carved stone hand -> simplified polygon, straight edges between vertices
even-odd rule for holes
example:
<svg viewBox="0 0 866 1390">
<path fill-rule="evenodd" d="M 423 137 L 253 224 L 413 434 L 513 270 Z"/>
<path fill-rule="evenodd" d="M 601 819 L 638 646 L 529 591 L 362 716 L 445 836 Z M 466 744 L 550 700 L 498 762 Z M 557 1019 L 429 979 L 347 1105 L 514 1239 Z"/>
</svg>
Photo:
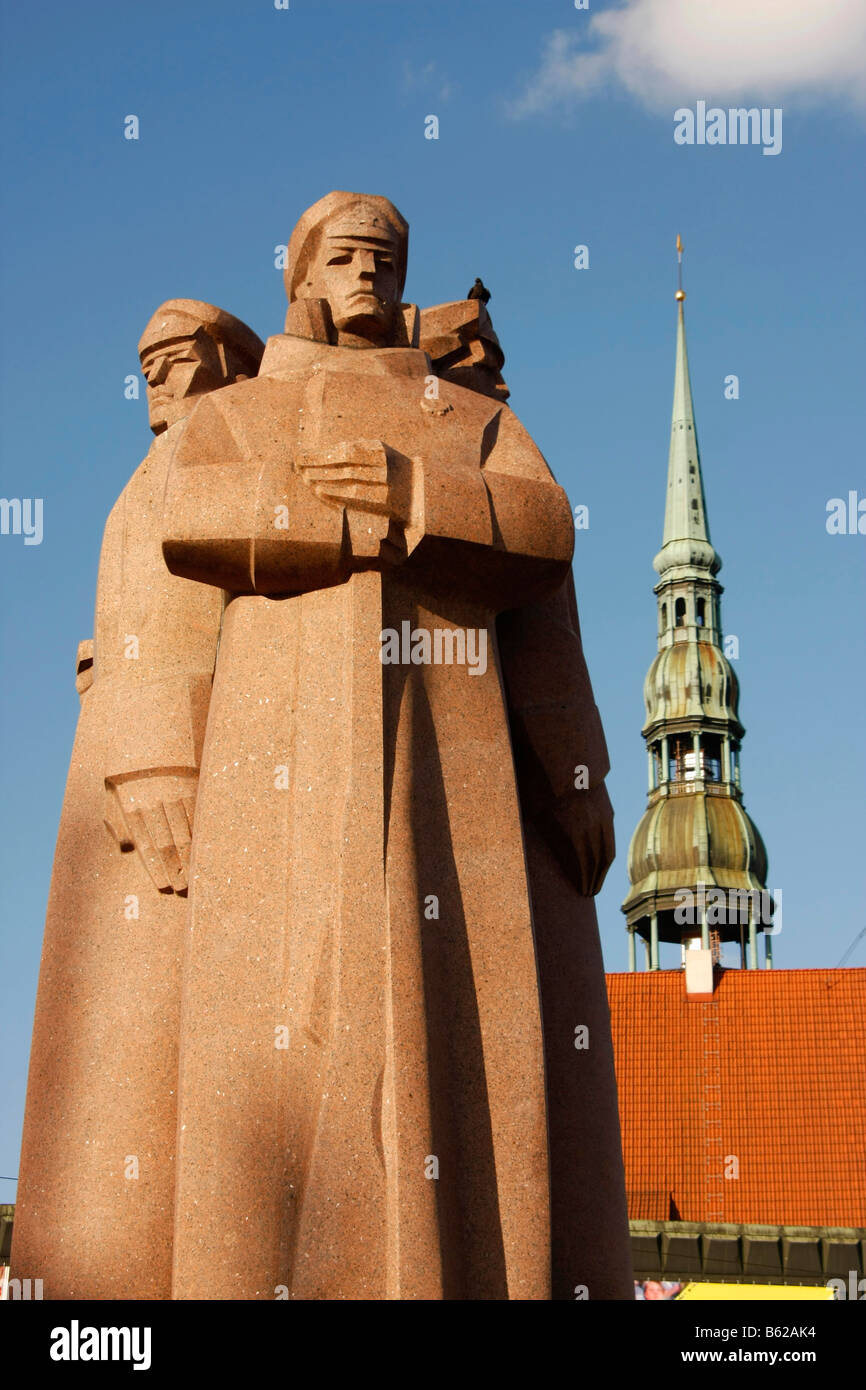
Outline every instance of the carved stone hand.
<svg viewBox="0 0 866 1390">
<path fill-rule="evenodd" d="M 414 524 L 413 505 L 413 485 L 417 464 L 375 438 L 343 442 L 302 454 L 295 465 L 305 481 L 322 500 L 330 504 L 385 517 L 405 528 Z"/>
<path fill-rule="evenodd" d="M 138 852 L 144 866 L 159 892 L 186 893 L 188 886 L 188 874 L 193 818 L 198 779 L 197 773 L 173 773 L 129 777 L 107 785 L 108 803 L 106 826 L 123 848 L 131 843 Z"/>
</svg>

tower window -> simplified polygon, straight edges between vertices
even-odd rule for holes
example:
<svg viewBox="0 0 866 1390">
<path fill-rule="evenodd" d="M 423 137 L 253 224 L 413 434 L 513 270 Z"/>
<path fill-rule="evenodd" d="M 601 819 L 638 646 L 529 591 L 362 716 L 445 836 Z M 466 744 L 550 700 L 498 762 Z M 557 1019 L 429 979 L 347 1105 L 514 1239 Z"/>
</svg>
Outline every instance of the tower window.
<svg viewBox="0 0 866 1390">
<path fill-rule="evenodd" d="M 670 749 L 670 770 L 671 780 L 677 782 L 695 780 L 695 763 L 693 738 L 689 735 L 677 735 L 671 740 Z"/>
<path fill-rule="evenodd" d="M 685 625 L 686 602 L 684 598 L 680 597 L 675 600 L 675 627 L 681 627 Z"/>
<path fill-rule="evenodd" d="M 705 601 L 702 597 L 697 600 L 696 611 L 696 624 L 702 626 L 705 624 Z"/>
<path fill-rule="evenodd" d="M 721 781 L 722 766 L 721 761 L 721 737 L 711 734 L 704 734 L 701 739 L 703 772 L 706 780 L 716 782 Z"/>
<path fill-rule="evenodd" d="M 667 630 L 667 606 L 665 602 L 661 608 L 661 629 L 663 632 Z"/>
</svg>

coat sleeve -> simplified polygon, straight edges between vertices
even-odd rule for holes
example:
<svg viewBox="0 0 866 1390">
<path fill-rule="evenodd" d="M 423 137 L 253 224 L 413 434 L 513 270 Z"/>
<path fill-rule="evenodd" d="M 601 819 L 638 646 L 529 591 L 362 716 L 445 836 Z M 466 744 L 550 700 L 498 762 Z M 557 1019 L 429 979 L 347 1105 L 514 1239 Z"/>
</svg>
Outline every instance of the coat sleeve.
<svg viewBox="0 0 866 1390">
<path fill-rule="evenodd" d="M 446 585 L 448 573 L 458 572 L 464 591 L 497 611 L 535 601 L 556 590 L 569 572 L 574 542 L 573 520 L 567 495 L 554 479 L 547 464 L 524 427 L 506 406 L 493 408 L 481 441 L 481 466 L 478 471 L 453 469 L 425 463 L 422 480 L 423 491 L 421 537 L 412 550 L 410 566 L 434 591 Z"/>
<path fill-rule="evenodd" d="M 170 445 L 159 439 L 127 485 L 109 517 L 104 534 L 99 569 L 95 623 L 93 686 L 88 701 L 96 694 L 105 725 L 103 774 L 108 784 L 152 773 L 196 773 L 199 766 L 221 619 L 222 595 L 214 589 L 174 577 L 165 566 L 161 550 L 162 504 Z"/>
<path fill-rule="evenodd" d="M 502 613 L 497 622 L 501 667 L 511 730 L 520 799 L 524 817 L 536 825 L 576 889 L 585 897 L 599 892 L 614 855 L 613 812 L 604 782 L 610 767 L 607 748 L 582 649 L 573 578 L 570 572 L 558 589 L 540 602 Z"/>
<path fill-rule="evenodd" d="M 171 573 L 237 594 L 284 594 L 326 587 L 344 581 L 351 572 L 351 547 L 343 512 L 320 501 L 295 471 L 273 458 L 259 458 L 244 436 L 242 413 L 208 396 L 196 407 L 182 427 L 171 458 L 165 495 L 163 555 Z"/>
</svg>

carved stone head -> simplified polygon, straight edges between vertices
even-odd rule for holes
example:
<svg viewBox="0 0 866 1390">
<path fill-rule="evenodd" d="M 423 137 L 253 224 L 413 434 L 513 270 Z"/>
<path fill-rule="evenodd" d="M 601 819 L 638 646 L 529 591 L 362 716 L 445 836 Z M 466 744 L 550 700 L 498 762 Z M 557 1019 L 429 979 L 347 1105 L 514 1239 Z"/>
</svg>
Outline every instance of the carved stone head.
<svg viewBox="0 0 866 1390">
<path fill-rule="evenodd" d="M 213 305 L 198 300 L 172 299 L 161 305 L 149 322 L 139 343 L 139 354 L 147 388 L 150 426 L 155 435 L 161 433 L 190 412 L 190 398 L 256 375 L 264 349 L 263 343 L 245 323 Z"/>
<path fill-rule="evenodd" d="M 306 211 L 297 224 L 288 247 L 285 282 L 290 305 L 300 301 L 315 301 L 326 307 L 330 331 L 328 336 L 339 344 L 358 347 L 390 345 L 404 333 L 398 311 L 405 283 L 408 243 L 408 224 L 390 200 L 377 196 L 333 191 Z"/>
</svg>

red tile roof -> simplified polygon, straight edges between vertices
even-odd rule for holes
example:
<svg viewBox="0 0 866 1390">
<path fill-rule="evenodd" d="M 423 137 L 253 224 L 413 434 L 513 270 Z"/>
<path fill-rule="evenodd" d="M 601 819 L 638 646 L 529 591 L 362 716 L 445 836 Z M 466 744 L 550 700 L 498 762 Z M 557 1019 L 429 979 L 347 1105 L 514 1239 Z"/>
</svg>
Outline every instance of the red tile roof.
<svg viewBox="0 0 866 1390">
<path fill-rule="evenodd" d="M 823 1226 L 866 1227 L 866 969 L 760 970 L 719 971 L 713 1002 L 688 1002 L 683 970 L 614 974 L 607 977 L 611 1013 L 630 1218 L 637 1219 Z"/>
</svg>

